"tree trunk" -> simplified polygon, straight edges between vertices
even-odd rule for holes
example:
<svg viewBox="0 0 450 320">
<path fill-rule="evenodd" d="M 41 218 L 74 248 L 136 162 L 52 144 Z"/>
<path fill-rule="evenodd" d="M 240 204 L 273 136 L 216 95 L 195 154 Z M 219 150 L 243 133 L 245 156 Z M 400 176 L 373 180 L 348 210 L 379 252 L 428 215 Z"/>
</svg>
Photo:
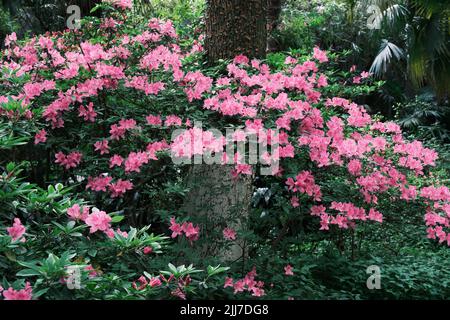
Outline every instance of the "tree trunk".
<svg viewBox="0 0 450 320">
<path fill-rule="evenodd" d="M 267 26 L 268 32 L 268 51 L 270 52 L 279 51 L 279 43 L 273 35 L 277 28 L 280 22 L 280 18 L 284 1 L 285 0 L 268 0 L 268 22 Z"/>
<path fill-rule="evenodd" d="M 260 58 L 264 57 L 266 53 L 267 41 L 267 0 L 207 0 L 206 27 L 206 39 L 205 46 L 207 53 L 209 62 L 213 63 L 219 59 L 231 59 L 240 54 L 244 54 L 251 58 L 255 57 Z"/>
<path fill-rule="evenodd" d="M 190 214 L 206 216 L 207 222 L 202 227 L 203 235 L 210 240 L 204 249 L 204 256 L 219 255 L 223 260 L 234 261 L 246 256 L 245 243 L 239 238 L 226 252 L 218 252 L 215 245 L 216 241 L 208 236 L 214 233 L 223 239 L 222 231 L 226 226 L 237 230 L 242 229 L 248 217 L 251 201 L 253 176 L 248 176 L 232 179 L 231 172 L 234 166 L 210 165 L 192 165 L 188 180 L 191 191 L 187 196 L 184 209 Z M 208 0 L 207 5 L 205 46 L 209 63 L 213 64 L 220 59 L 232 59 L 238 55 L 243 54 L 251 58 L 265 58 L 267 43 L 267 0 Z"/>
<path fill-rule="evenodd" d="M 188 180 L 190 191 L 186 199 L 184 210 L 191 215 L 197 216 L 201 216 L 204 222 L 201 228 L 201 235 L 209 240 L 202 250 L 202 256 L 217 256 L 226 261 L 234 261 L 239 259 L 246 251 L 244 247 L 244 242 L 239 239 L 225 251 L 218 251 L 217 240 L 223 240 L 222 230 L 227 227 L 236 230 L 242 230 L 248 217 L 249 209 L 252 196 L 252 188 L 253 176 L 249 175 L 240 177 L 236 179 L 232 177 L 231 171 L 234 167 L 227 165 L 211 165 L 203 164 L 201 165 L 193 165 L 190 169 Z"/>
</svg>

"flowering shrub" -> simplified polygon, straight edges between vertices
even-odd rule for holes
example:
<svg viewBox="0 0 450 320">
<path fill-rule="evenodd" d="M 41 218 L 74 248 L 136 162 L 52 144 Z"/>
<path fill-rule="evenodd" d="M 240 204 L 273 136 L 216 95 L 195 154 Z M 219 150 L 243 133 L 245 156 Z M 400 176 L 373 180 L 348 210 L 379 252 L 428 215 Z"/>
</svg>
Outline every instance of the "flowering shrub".
<svg viewBox="0 0 450 320">
<path fill-rule="evenodd" d="M 212 294 L 221 297 L 245 294 L 256 297 L 268 296 L 280 290 L 269 283 L 280 276 L 296 278 L 298 268 L 285 257 L 272 279 L 256 278 L 260 269 L 244 263 L 245 275 L 224 278 L 227 267 L 210 267 L 221 262 L 212 257 L 199 261 L 202 244 L 215 239 L 223 249 L 241 240 L 267 247 L 258 237 L 262 235 L 276 246 L 295 223 L 312 233 L 324 232 L 333 235 L 354 232 L 360 225 L 377 224 L 395 218 L 394 203 L 413 203 L 423 209 L 428 238 L 450 245 L 450 191 L 432 175 L 430 168 L 436 165 L 438 154 L 418 141 L 407 141 L 396 123 L 380 121 L 352 100 L 359 95 L 376 89 L 368 73 L 337 75 L 325 69 L 334 57 L 316 47 L 310 57 L 286 56 L 277 64 L 239 56 L 225 66 L 200 70 L 202 43 L 179 37 L 171 22 L 152 19 L 144 25 L 135 23 L 126 13 L 132 1 L 105 1 L 101 6 L 109 15 L 103 19 L 90 18 L 82 21 L 82 30 L 43 35 L 21 42 L 13 35 L 7 37 L 3 54 L 0 93 L 2 123 L 34 134 L 25 137 L 27 152 L 21 158 L 29 162 L 28 175 L 40 185 L 49 185 L 46 191 L 34 185 L 18 186 L 15 166 L 4 171 L 2 186 L 25 197 L 13 205 L 11 199 L 4 198 L 10 211 L 1 214 L 0 243 L 3 297 L 7 299 L 51 298 L 187 298 Z M 230 172 L 238 181 L 240 175 L 258 174 L 259 167 L 276 163 L 281 165 L 262 180 L 274 190 L 273 208 L 282 208 L 279 218 L 283 231 L 273 233 L 274 227 L 262 223 L 252 231 L 232 229 L 230 220 L 215 234 L 202 234 L 203 221 L 192 212 L 182 212 L 181 207 L 186 192 L 181 182 L 185 178 L 186 166 L 172 163 L 171 156 L 188 157 L 217 153 L 220 163 L 235 166 Z M 272 148 L 260 156 L 262 165 L 254 166 L 247 164 L 248 153 L 222 153 L 228 142 L 247 141 L 252 135 Z M 210 129 L 194 127 L 195 121 L 202 121 L 212 128 L 237 128 L 231 139 L 216 138 Z M 83 290 L 71 290 L 75 269 Z M 197 261 L 204 264 L 205 272 L 186 265 Z M 183 134 L 171 139 L 173 129 L 186 129 Z M 169 236 L 148 234 L 150 223 L 155 232 Z M 192 137 L 201 137 L 202 145 L 194 144 Z"/>
</svg>

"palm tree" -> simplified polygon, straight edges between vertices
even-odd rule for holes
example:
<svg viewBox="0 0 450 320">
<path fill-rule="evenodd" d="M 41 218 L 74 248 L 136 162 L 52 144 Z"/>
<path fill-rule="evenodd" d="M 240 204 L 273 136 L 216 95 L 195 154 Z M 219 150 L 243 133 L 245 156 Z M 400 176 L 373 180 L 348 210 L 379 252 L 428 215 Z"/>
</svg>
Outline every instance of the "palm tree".
<svg viewBox="0 0 450 320">
<path fill-rule="evenodd" d="M 398 59 L 406 58 L 410 79 L 415 87 L 431 86 L 439 99 L 448 98 L 450 86 L 450 57 L 449 34 L 449 17 L 450 7 L 442 0 L 371 0 L 369 3 L 380 8 L 378 15 L 375 19 L 380 23 L 380 29 L 373 31 L 372 37 L 389 36 L 393 41 L 382 38 L 379 52 L 372 64 L 371 71 L 378 76 L 386 72 L 388 66 L 392 61 L 394 57 Z"/>
</svg>

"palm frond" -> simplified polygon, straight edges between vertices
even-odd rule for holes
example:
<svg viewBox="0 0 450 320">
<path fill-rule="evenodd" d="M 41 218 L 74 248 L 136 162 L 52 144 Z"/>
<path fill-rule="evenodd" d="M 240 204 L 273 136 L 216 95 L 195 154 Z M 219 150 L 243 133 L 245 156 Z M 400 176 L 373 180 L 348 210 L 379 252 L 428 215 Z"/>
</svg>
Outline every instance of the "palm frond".
<svg viewBox="0 0 450 320">
<path fill-rule="evenodd" d="M 387 72 L 388 66 L 394 56 L 398 60 L 404 57 L 404 52 L 401 48 L 385 39 L 383 39 L 381 44 L 380 49 L 370 68 L 370 72 L 378 76 L 382 75 L 382 74 Z"/>
</svg>

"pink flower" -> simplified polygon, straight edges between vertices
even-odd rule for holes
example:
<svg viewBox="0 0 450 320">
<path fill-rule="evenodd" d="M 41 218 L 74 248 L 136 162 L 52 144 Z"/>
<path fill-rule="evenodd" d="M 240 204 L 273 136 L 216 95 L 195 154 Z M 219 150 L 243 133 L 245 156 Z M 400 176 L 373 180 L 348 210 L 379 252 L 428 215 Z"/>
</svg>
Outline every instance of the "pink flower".
<svg viewBox="0 0 450 320">
<path fill-rule="evenodd" d="M 115 183 L 111 183 L 109 186 L 109 188 L 112 194 L 111 196 L 114 198 L 119 197 L 126 193 L 125 192 L 133 189 L 133 185 L 130 181 L 126 180 L 122 180 L 120 179 Z"/>
<path fill-rule="evenodd" d="M 190 72 L 186 74 L 184 80 L 192 85 L 185 89 L 185 93 L 186 93 L 188 97 L 188 101 L 191 102 L 195 100 L 201 99 L 203 93 L 209 92 L 213 83 L 213 79 L 203 75 L 199 70 L 195 72 Z"/>
<path fill-rule="evenodd" d="M 39 131 L 35 136 L 34 144 L 45 143 L 47 139 L 47 133 L 45 129 L 43 129 Z"/>
<path fill-rule="evenodd" d="M 149 282 L 150 287 L 157 287 L 161 286 L 162 283 L 159 277 L 152 277 Z"/>
<path fill-rule="evenodd" d="M 84 270 L 89 272 L 89 278 L 93 278 L 97 276 L 98 274 L 97 272 L 92 265 L 87 265 L 89 266 L 86 266 Z"/>
<path fill-rule="evenodd" d="M 81 209 L 79 205 L 77 204 L 76 204 L 71 207 L 67 209 L 67 213 L 70 218 L 74 220 L 80 220 L 84 221 L 87 217 L 89 214 L 89 208 L 85 206 Z"/>
<path fill-rule="evenodd" d="M 98 209 L 93 209 L 92 213 L 85 219 L 85 223 L 89 226 L 90 226 L 90 233 L 93 233 L 99 230 L 100 231 L 106 231 L 110 229 L 111 217 L 103 211 L 99 211 Z"/>
<path fill-rule="evenodd" d="M 133 282 L 132 287 L 137 290 L 141 290 L 145 289 L 145 288 L 148 284 L 147 280 L 145 276 L 141 276 L 138 280 L 138 281 L 140 284 L 139 288 L 136 283 L 137 282 Z"/>
<path fill-rule="evenodd" d="M 182 229 L 185 234 L 186 238 L 190 240 L 190 241 L 194 241 L 198 240 L 199 236 L 199 228 L 198 226 L 194 227 L 195 226 L 191 223 L 186 223 L 186 222 L 182 224 Z"/>
<path fill-rule="evenodd" d="M 116 124 L 114 124 L 113 126 L 112 124 L 110 131 L 109 131 L 111 135 L 111 139 L 115 140 L 119 140 L 125 136 L 126 130 L 125 129 L 121 127 Z"/>
<path fill-rule="evenodd" d="M 10 43 L 16 42 L 17 40 L 17 36 L 15 32 L 14 32 L 11 34 L 6 36 L 5 41 L 5 46 L 8 47 L 12 44 Z"/>
<path fill-rule="evenodd" d="M 368 72 L 364 71 L 361 73 L 361 78 L 364 79 L 365 79 L 371 76 L 372 75 Z"/>
<path fill-rule="evenodd" d="M 302 171 L 295 177 L 295 181 L 293 178 L 287 178 L 286 184 L 290 191 L 297 192 L 305 193 L 310 196 L 314 198 L 315 201 L 320 201 L 322 194 L 319 186 L 315 184 L 315 180 L 311 172 L 307 171 Z"/>
<path fill-rule="evenodd" d="M 353 78 L 353 83 L 356 84 L 360 84 L 361 82 L 361 77 L 359 76 L 357 76 Z"/>
<path fill-rule="evenodd" d="M 233 61 L 236 64 L 243 64 L 247 65 L 249 62 L 249 58 L 244 55 L 239 55 L 235 57 Z"/>
<path fill-rule="evenodd" d="M 369 212 L 368 218 L 371 220 L 381 223 L 383 222 L 383 215 L 378 211 L 372 208 L 371 208 Z"/>
<path fill-rule="evenodd" d="M 148 246 L 144 248 L 143 251 L 144 254 L 147 255 L 153 252 L 153 248 L 149 246 Z"/>
<path fill-rule="evenodd" d="M 126 173 L 133 172 L 140 172 L 140 168 L 143 164 L 147 164 L 149 160 L 147 153 L 143 152 L 131 152 L 125 162 L 125 171 Z"/>
<path fill-rule="evenodd" d="M 88 178 L 88 182 L 86 188 L 86 189 L 90 189 L 94 191 L 102 191 L 106 192 L 106 188 L 109 187 L 110 184 L 112 180 L 112 178 L 108 176 L 100 176 L 95 178 L 89 177 Z"/>
<path fill-rule="evenodd" d="M 101 140 L 103 141 L 99 141 L 94 144 L 95 151 L 100 151 L 100 153 L 101 155 L 106 154 L 110 153 L 109 152 L 108 140 Z"/>
<path fill-rule="evenodd" d="M 286 58 L 284 63 L 287 64 L 295 64 L 299 61 L 298 60 L 290 56 L 286 57 Z"/>
<path fill-rule="evenodd" d="M 227 277 L 226 276 L 224 284 L 224 288 L 231 287 L 233 287 L 233 278 Z"/>
<path fill-rule="evenodd" d="M 326 214 L 321 214 L 320 217 L 321 218 L 320 225 L 321 225 L 320 230 L 329 230 L 330 218 L 330 216 Z"/>
<path fill-rule="evenodd" d="M 328 61 L 328 56 L 327 58 L 326 52 L 325 52 L 321 50 L 317 47 L 315 47 L 314 50 L 313 58 L 318 60 L 319 62 L 323 63 Z"/>
<path fill-rule="evenodd" d="M 231 287 L 234 289 L 234 294 L 241 292 L 247 291 L 252 293 L 252 296 L 259 297 L 266 295 L 263 288 L 264 282 L 255 280 L 256 275 L 256 270 L 254 267 L 253 270 L 248 273 L 244 278 L 237 281 L 233 283 L 233 279 L 228 277 L 225 278 L 224 288 Z"/>
<path fill-rule="evenodd" d="M 265 293 L 264 289 L 259 288 L 255 287 L 253 287 L 251 288 L 252 294 L 252 296 L 259 297 L 261 297 L 265 295 Z"/>
<path fill-rule="evenodd" d="M 311 215 L 314 216 L 322 216 L 320 215 L 325 214 L 326 207 L 322 205 L 318 206 L 312 206 L 311 209 Z"/>
<path fill-rule="evenodd" d="M 230 228 L 225 228 L 223 231 L 223 235 L 225 239 L 230 240 L 235 240 L 236 238 L 236 231 Z"/>
<path fill-rule="evenodd" d="M 352 159 L 348 164 L 348 169 L 349 173 L 355 176 L 357 176 L 361 175 L 362 165 L 360 161 L 356 159 Z"/>
<path fill-rule="evenodd" d="M 169 228 L 172 232 L 172 238 L 175 238 L 180 235 L 184 234 L 188 240 L 193 241 L 194 241 L 198 240 L 199 236 L 199 227 L 197 226 L 194 227 L 193 223 L 187 222 L 185 222 L 181 225 L 177 223 L 176 222 L 174 217 L 173 216 L 170 220 L 171 225 Z"/>
<path fill-rule="evenodd" d="M 15 218 L 14 221 L 13 226 L 7 228 L 7 231 L 9 235 L 12 239 L 14 241 L 18 241 L 25 242 L 25 238 L 23 238 L 23 236 L 26 231 L 26 229 L 22 224 L 19 218 Z"/>
<path fill-rule="evenodd" d="M 124 160 L 120 155 L 114 155 L 110 158 L 109 167 L 109 168 L 113 168 L 115 166 L 121 166 Z"/>
<path fill-rule="evenodd" d="M 243 292 L 245 288 L 244 285 L 244 281 L 242 280 L 238 280 L 240 281 L 236 281 L 233 286 L 234 290 L 234 292 L 235 294 L 239 292 Z"/>
<path fill-rule="evenodd" d="M 290 200 L 292 207 L 295 207 L 293 208 L 299 207 L 300 204 L 299 201 L 298 197 L 294 196 L 290 198 L 292 199 Z"/>
<path fill-rule="evenodd" d="M 102 0 L 102 2 L 110 3 L 111 4 L 123 10 L 128 9 L 132 9 L 133 5 L 133 4 L 132 0 Z"/>
<path fill-rule="evenodd" d="M 113 229 L 111 228 L 110 228 L 105 231 L 104 232 L 106 236 L 110 239 L 113 239 L 115 237 L 115 233 Z"/>
<path fill-rule="evenodd" d="M 160 116 L 156 116 L 150 115 L 146 117 L 146 120 L 149 125 L 160 126 L 162 125 L 162 120 Z"/>
<path fill-rule="evenodd" d="M 135 128 L 136 126 L 136 121 L 133 119 L 121 119 L 119 122 L 120 129 L 121 128 L 125 130 L 131 130 Z"/>
<path fill-rule="evenodd" d="M 116 228 L 116 232 L 119 236 L 120 235 L 125 238 L 128 238 L 128 233 L 124 231 L 122 231 L 118 228 L 117 230 Z"/>
<path fill-rule="evenodd" d="M 172 232 L 171 238 L 175 238 L 178 236 L 183 234 L 183 230 L 180 224 L 176 223 L 175 219 L 173 216 L 170 220 L 171 225 L 169 228 Z"/>
<path fill-rule="evenodd" d="M 87 107 L 81 106 L 78 109 L 79 113 L 79 117 L 83 117 L 85 121 L 94 122 L 97 115 L 97 114 L 94 110 L 93 106 L 94 106 L 92 102 L 90 103 L 89 103 Z"/>
<path fill-rule="evenodd" d="M 180 287 L 178 287 L 178 288 L 171 292 L 171 296 L 172 295 L 179 298 L 183 300 L 186 300 L 186 295 Z"/>
<path fill-rule="evenodd" d="M 288 265 L 284 267 L 285 275 L 292 276 L 294 275 L 292 266 Z"/>
<path fill-rule="evenodd" d="M 166 127 L 173 126 L 180 126 L 182 125 L 182 121 L 180 117 L 174 115 L 171 115 L 167 116 L 164 124 Z"/>
<path fill-rule="evenodd" d="M 57 163 L 64 167 L 65 167 L 66 170 L 77 167 L 80 163 L 82 158 L 82 154 L 79 152 L 73 152 L 67 155 L 61 152 L 58 152 L 55 156 L 56 160 L 55 163 Z"/>
<path fill-rule="evenodd" d="M 11 287 L 3 292 L 4 299 L 7 300 L 32 300 L 32 290 L 31 286 L 29 282 L 26 282 L 25 288 L 20 290 L 15 290 Z"/>
</svg>

